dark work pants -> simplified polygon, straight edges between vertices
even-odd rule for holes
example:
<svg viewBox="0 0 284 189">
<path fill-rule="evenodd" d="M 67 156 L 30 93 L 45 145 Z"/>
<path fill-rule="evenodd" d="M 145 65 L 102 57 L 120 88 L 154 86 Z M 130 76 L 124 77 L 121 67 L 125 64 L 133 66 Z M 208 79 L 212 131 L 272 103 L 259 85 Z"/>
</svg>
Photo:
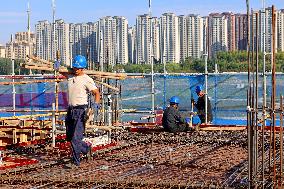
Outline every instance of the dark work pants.
<svg viewBox="0 0 284 189">
<path fill-rule="evenodd" d="M 189 127 L 186 126 L 186 124 L 181 124 L 179 125 L 178 125 L 170 127 L 164 127 L 164 130 L 167 132 L 175 133 L 180 132 L 184 132 L 189 131 Z"/>
<path fill-rule="evenodd" d="M 67 141 L 71 141 L 72 153 L 72 157 L 74 164 L 79 165 L 80 165 L 80 153 L 87 154 L 90 147 L 84 142 L 82 141 L 83 137 L 84 129 L 84 120 L 86 111 L 85 110 L 86 106 L 80 106 L 78 107 L 72 107 L 74 108 L 69 107 L 67 113 L 65 121 Z"/>
<path fill-rule="evenodd" d="M 202 125 L 203 122 L 204 124 L 205 122 L 205 115 L 198 115 L 200 119 Z M 207 117 L 207 120 L 208 122 L 212 122 L 212 115 L 209 114 Z"/>
</svg>

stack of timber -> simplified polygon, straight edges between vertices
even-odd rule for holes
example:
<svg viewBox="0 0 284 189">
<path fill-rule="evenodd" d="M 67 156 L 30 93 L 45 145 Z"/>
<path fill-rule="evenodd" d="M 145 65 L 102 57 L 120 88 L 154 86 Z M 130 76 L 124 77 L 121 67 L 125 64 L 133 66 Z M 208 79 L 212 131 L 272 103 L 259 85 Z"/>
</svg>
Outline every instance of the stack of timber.
<svg viewBox="0 0 284 189">
<path fill-rule="evenodd" d="M 0 147 L 4 147 L 7 145 L 21 143 L 27 143 L 36 140 L 45 139 L 51 134 L 52 126 L 52 121 L 50 120 L 31 120 L 33 119 L 23 120 L 18 119 L 14 118 L 16 119 L 1 119 L 0 122 Z M 57 121 L 56 124 L 58 125 L 62 125 L 63 128 L 63 121 Z"/>
<path fill-rule="evenodd" d="M 26 63 L 22 63 L 21 65 L 23 68 L 30 69 L 46 71 L 55 71 L 54 67 L 54 63 L 44 60 L 38 58 L 33 56 L 29 56 L 31 57 L 28 57 L 28 61 Z M 127 76 L 126 74 L 122 73 L 115 73 L 98 71 L 90 70 L 85 70 L 84 72 L 89 75 L 92 76 L 99 78 L 103 78 L 112 79 L 122 80 L 126 78 Z M 72 73 L 71 70 L 66 67 L 62 66 L 61 65 L 57 71 L 61 73 Z"/>
</svg>

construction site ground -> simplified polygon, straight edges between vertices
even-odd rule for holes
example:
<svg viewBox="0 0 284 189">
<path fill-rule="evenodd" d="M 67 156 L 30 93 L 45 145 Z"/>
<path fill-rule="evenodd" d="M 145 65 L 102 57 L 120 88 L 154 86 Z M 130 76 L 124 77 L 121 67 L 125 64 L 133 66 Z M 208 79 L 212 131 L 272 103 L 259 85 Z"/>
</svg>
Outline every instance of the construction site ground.
<svg viewBox="0 0 284 189">
<path fill-rule="evenodd" d="M 8 157 L 13 158 L 29 158 L 37 162 L 24 165 L 0 170 L 1 175 L 0 188 L 109 188 L 246 188 L 247 184 L 247 178 L 246 174 L 247 166 L 247 143 L 246 130 L 241 131 L 194 131 L 183 133 L 149 132 L 145 133 L 122 131 L 113 132 L 111 144 L 104 148 L 95 148 L 91 158 L 82 158 L 81 166 L 70 166 L 70 149 L 64 139 L 56 140 L 57 148 L 47 148 L 48 144 L 38 144 L 19 148 L 15 147 L 6 151 Z"/>
</svg>

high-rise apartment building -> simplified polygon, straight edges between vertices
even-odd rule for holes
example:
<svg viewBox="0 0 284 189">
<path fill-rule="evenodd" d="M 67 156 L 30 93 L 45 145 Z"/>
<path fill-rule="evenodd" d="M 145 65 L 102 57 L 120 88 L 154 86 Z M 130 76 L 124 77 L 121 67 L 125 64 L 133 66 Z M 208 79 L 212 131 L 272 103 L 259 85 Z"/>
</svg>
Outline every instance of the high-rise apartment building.
<svg viewBox="0 0 284 189">
<path fill-rule="evenodd" d="M 63 64 L 69 66 L 71 62 L 70 56 L 69 39 L 69 24 L 65 23 L 62 19 L 55 21 L 55 33 L 54 31 L 55 36 L 54 39 L 55 49 L 52 49 L 53 53 L 52 59 L 55 60 L 56 58 L 56 52 L 58 51 L 60 55 L 60 59 Z"/>
<path fill-rule="evenodd" d="M 85 23 L 73 24 L 74 23 L 69 24 L 69 41 L 70 57 L 71 61 L 76 55 L 82 55 L 86 57 L 88 62 L 88 68 L 94 68 L 95 64 L 98 63 L 99 59 L 99 51 L 98 53 L 99 47 L 98 49 L 99 43 L 99 22 L 91 23 L 93 22 L 87 22 L 89 23 Z"/>
<path fill-rule="evenodd" d="M 100 29 L 101 41 L 100 55 L 100 62 L 101 66 L 108 65 L 113 66 L 116 64 L 117 52 L 117 37 L 116 30 L 117 24 L 116 20 L 109 16 L 108 16 L 100 19 Z"/>
<path fill-rule="evenodd" d="M 243 14 L 236 14 L 235 17 L 235 44 L 236 50 L 246 50 L 247 48 L 247 26 L 248 28 L 247 20 L 247 15 Z"/>
<path fill-rule="evenodd" d="M 236 34 L 235 17 L 235 15 L 231 12 L 225 12 L 221 14 L 224 15 L 227 21 L 227 33 L 228 51 L 235 51 L 236 49 L 236 43 L 235 38 Z"/>
<path fill-rule="evenodd" d="M 127 40 L 128 24 L 127 18 L 126 20 L 125 17 L 119 17 L 117 16 L 113 17 L 107 16 L 109 17 L 104 17 L 100 19 L 100 36 L 101 34 L 100 54 L 101 62 L 100 60 L 101 65 L 102 63 L 107 64 L 113 67 L 114 65 L 119 64 L 124 64 L 128 63 L 128 44 Z"/>
<path fill-rule="evenodd" d="M 5 48 L 6 47 L 0 44 L 0 58 L 5 58 L 6 57 L 5 53 L 6 55 L 5 51 L 6 52 Z"/>
<path fill-rule="evenodd" d="M 187 16 L 183 15 L 182 15 L 178 16 L 179 35 L 180 37 L 180 59 L 181 61 L 185 61 L 188 56 L 188 33 L 187 20 Z"/>
<path fill-rule="evenodd" d="M 27 55 L 34 54 L 35 39 L 35 35 L 34 33 L 30 33 L 30 39 L 28 32 L 17 32 L 13 40 L 12 38 L 10 42 L 6 44 L 6 58 L 25 59 Z"/>
<path fill-rule="evenodd" d="M 151 22 L 152 30 L 151 28 L 152 36 L 152 41 L 153 47 L 152 45 L 153 50 L 152 54 L 153 52 L 154 63 L 159 62 L 161 61 L 160 48 L 160 23 L 158 18 L 156 17 L 154 17 L 151 19 L 152 23 Z"/>
<path fill-rule="evenodd" d="M 53 60 L 51 46 L 51 38 L 52 26 L 49 22 L 45 20 L 46 21 L 40 21 L 36 24 L 35 28 L 36 36 L 36 56 L 42 59 L 47 60 Z"/>
<path fill-rule="evenodd" d="M 203 17 L 202 18 L 202 28 L 203 38 L 202 36 L 203 40 L 202 44 L 203 48 L 202 47 L 203 51 L 203 54 L 208 54 L 209 48 L 209 44 L 208 46 L 209 41 L 208 32 L 209 32 L 208 25 L 208 18 L 209 17 L 205 16 Z"/>
<path fill-rule="evenodd" d="M 187 16 L 187 57 L 199 58 L 202 56 L 204 49 L 203 43 L 204 37 L 204 35 L 203 30 L 204 32 L 203 18 L 198 15 L 194 15 L 192 14 Z"/>
<path fill-rule="evenodd" d="M 161 18 L 160 20 L 161 30 L 160 28 L 161 36 L 161 53 L 165 59 L 165 62 L 170 62 L 179 63 L 180 61 L 180 39 L 178 23 L 178 17 L 173 13 L 164 13 Z"/>
<path fill-rule="evenodd" d="M 136 48 L 135 46 L 136 52 L 136 64 L 150 64 L 151 62 L 151 53 L 150 42 L 151 38 L 150 34 L 151 28 L 151 24 L 150 16 L 147 14 L 143 14 L 145 15 L 139 15 L 136 20 L 136 29 L 135 27 L 136 33 Z"/>
<path fill-rule="evenodd" d="M 265 50 L 267 53 L 272 52 L 272 7 L 269 7 L 264 10 L 259 10 L 259 27 L 260 35 L 259 33 L 260 39 L 260 45 L 259 47 L 262 52 L 265 47 Z M 277 23 L 276 26 L 274 27 L 277 27 Z M 277 39 L 277 36 L 276 37 Z"/>
<path fill-rule="evenodd" d="M 204 49 L 204 18 L 203 18 L 198 15 L 191 14 L 187 16 L 182 15 L 178 17 L 179 21 L 179 25 L 180 45 L 180 58 L 183 62 L 186 58 L 190 57 L 195 58 L 199 58 L 202 56 Z"/>
<path fill-rule="evenodd" d="M 46 60 L 55 61 L 57 52 L 59 52 L 60 58 L 61 63 L 65 65 L 69 66 L 71 61 L 70 59 L 69 42 L 69 24 L 66 23 L 61 19 L 55 21 L 55 23 L 50 23 L 47 21 L 39 21 L 36 25 L 36 55 L 40 58 Z"/>
<path fill-rule="evenodd" d="M 277 11 L 277 37 L 278 35 L 277 40 L 278 38 L 277 43 L 277 47 L 278 51 L 280 51 L 284 52 L 284 9 L 282 10 Z"/>
<path fill-rule="evenodd" d="M 136 32 L 134 27 L 130 27 L 129 29 L 128 27 L 128 52 L 129 62 L 132 63 L 136 63 L 136 47 L 135 49 L 136 45 L 135 47 Z"/>
<path fill-rule="evenodd" d="M 126 64 L 129 62 L 128 55 L 128 22 L 126 18 L 124 17 L 118 16 L 113 17 L 113 18 L 116 22 L 116 28 L 112 28 L 116 30 L 116 59 L 116 63 L 119 64 Z"/>
<path fill-rule="evenodd" d="M 214 57 L 218 51 L 228 51 L 228 32 L 227 25 L 228 21 L 227 19 L 224 15 L 217 13 L 213 13 L 209 15 L 208 22 L 208 30 L 209 52 L 209 57 Z"/>
</svg>

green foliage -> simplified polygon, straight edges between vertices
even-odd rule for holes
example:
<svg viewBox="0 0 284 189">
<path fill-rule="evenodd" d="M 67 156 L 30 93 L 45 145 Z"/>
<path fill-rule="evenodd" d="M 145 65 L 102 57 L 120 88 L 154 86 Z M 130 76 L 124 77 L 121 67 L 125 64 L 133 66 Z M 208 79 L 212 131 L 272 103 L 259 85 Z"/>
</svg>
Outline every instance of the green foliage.
<svg viewBox="0 0 284 189">
<path fill-rule="evenodd" d="M 247 59 L 248 55 L 246 51 L 241 51 L 227 52 L 221 51 L 217 53 L 215 58 L 208 59 L 207 66 L 208 72 L 211 73 L 215 71 L 215 64 L 217 64 L 219 72 L 247 72 L 248 67 Z M 203 58 L 196 59 L 189 57 L 186 60 L 179 63 L 167 62 L 166 65 L 166 71 L 169 73 L 204 73 L 205 69 L 205 63 Z M 123 65 L 119 64 L 113 67 L 114 68 L 109 67 L 108 71 L 117 71 L 119 72 L 124 71 L 127 73 L 151 73 L 151 65 L 147 64 L 130 64 Z M 0 58 L 0 74 L 3 75 L 12 73 L 11 63 L 11 59 Z M 278 52 L 276 55 L 276 72 L 284 72 L 284 52 Z M 23 63 L 23 60 L 15 60 L 15 74 L 28 74 L 29 70 L 20 67 L 20 63 Z M 160 63 L 154 63 L 154 73 L 164 73 L 164 65 Z M 259 68 L 259 72 L 261 72 L 263 68 L 263 53 L 259 53 L 259 62 L 258 66 Z M 266 55 L 266 70 L 271 70 L 271 59 L 270 55 Z M 255 70 L 257 65 L 251 65 L 250 69 Z M 256 59 L 255 54 L 250 54 L 250 57 Z M 33 73 L 39 73 L 39 71 L 37 72 L 33 71 Z"/>
<path fill-rule="evenodd" d="M 4 58 L 0 58 L 0 75 L 8 75 L 12 74 L 12 60 L 10 59 Z M 22 68 L 21 68 L 20 64 L 23 63 L 23 60 L 17 60 L 17 58 L 14 62 L 14 68 L 15 74 L 28 74 L 29 72 L 29 70 Z"/>
<path fill-rule="evenodd" d="M 247 72 L 248 66 L 247 59 L 248 55 L 246 51 L 241 51 L 227 52 L 221 51 L 217 53 L 215 58 L 208 59 L 207 66 L 208 72 L 211 73 L 215 71 L 215 64 L 217 64 L 219 72 Z M 169 73 L 204 73 L 205 69 L 205 63 L 203 58 L 196 59 L 189 57 L 180 63 L 169 63 L 171 62 L 166 63 L 166 71 Z M 119 69 L 124 69 L 128 73 L 151 73 L 151 65 L 147 64 L 129 64 L 125 65 L 119 65 Z M 276 71 L 284 72 L 284 52 L 280 52 L 276 54 Z M 164 64 L 154 64 L 154 73 L 164 73 Z M 259 53 L 259 63 L 258 65 L 260 73 L 263 68 L 263 53 Z M 270 56 L 266 56 L 266 70 L 271 70 Z M 255 69 L 256 65 L 251 65 L 251 69 Z M 254 60 L 256 59 L 255 55 L 250 54 L 250 57 L 254 56 Z"/>
</svg>

